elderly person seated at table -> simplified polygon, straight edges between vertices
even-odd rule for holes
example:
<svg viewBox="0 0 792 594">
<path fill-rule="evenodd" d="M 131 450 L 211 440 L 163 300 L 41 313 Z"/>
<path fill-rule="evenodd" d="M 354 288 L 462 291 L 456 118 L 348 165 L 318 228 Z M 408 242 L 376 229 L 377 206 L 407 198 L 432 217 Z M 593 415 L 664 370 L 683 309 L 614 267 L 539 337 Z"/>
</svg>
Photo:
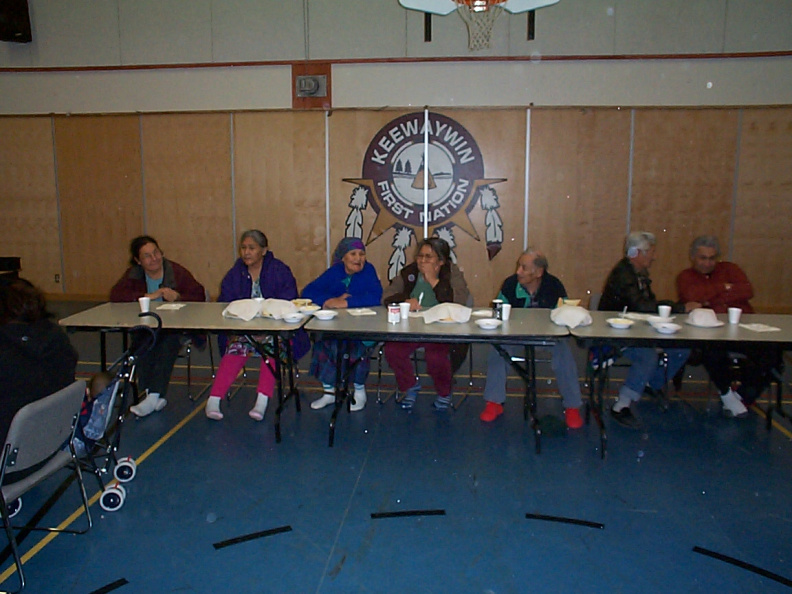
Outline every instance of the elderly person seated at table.
<svg viewBox="0 0 792 594">
<path fill-rule="evenodd" d="M 652 233 L 640 231 L 631 233 L 626 238 L 624 248 L 625 257 L 618 262 L 609 274 L 603 290 L 598 309 L 604 311 L 628 311 L 657 314 L 659 304 L 672 304 L 672 302 L 658 302 L 651 288 L 649 270 L 656 257 L 656 239 Z M 658 353 L 654 347 L 627 347 L 622 354 L 632 362 L 624 383 L 619 390 L 618 399 L 611 409 L 611 416 L 621 425 L 636 429 L 640 428 L 640 422 L 631 410 L 631 404 L 638 401 L 645 390 L 656 395 L 663 390 L 668 378 L 672 378 L 688 358 L 689 350 L 676 348 L 664 349 L 668 359 L 667 370 L 658 365 Z"/>
<path fill-rule="evenodd" d="M 384 304 L 408 302 L 412 311 L 429 308 L 440 303 L 452 302 L 465 305 L 470 294 L 464 278 L 458 267 L 452 264 L 449 244 L 441 238 L 433 237 L 420 241 L 415 261 L 404 268 L 385 291 Z M 387 342 L 384 347 L 384 355 L 395 376 L 400 396 L 399 402 L 402 409 L 411 410 L 414 406 L 421 386 L 416 380 L 414 367 L 410 357 L 415 350 L 421 347 L 425 349 L 427 372 L 433 380 L 437 396 L 433 404 L 435 410 L 445 410 L 451 405 L 452 380 L 451 345 L 443 343 L 409 342 Z M 466 345 L 453 345 L 458 349 L 468 349 Z"/>
<path fill-rule="evenodd" d="M 45 397 L 69 385 L 74 381 L 78 355 L 65 332 L 51 319 L 51 314 L 47 311 L 44 295 L 40 290 L 24 279 L 4 279 L 0 277 L 0 435 L 3 444 L 14 415 L 25 405 Z"/>
<path fill-rule="evenodd" d="M 205 301 L 205 289 L 186 268 L 175 262 L 166 259 L 156 240 L 152 236 L 144 235 L 133 239 L 130 244 L 130 266 L 110 291 L 110 300 L 114 302 L 133 302 L 144 296 L 150 298 L 152 302 Z M 142 417 L 163 409 L 167 403 L 165 397 L 173 368 L 181 346 L 181 333 L 161 330 L 153 347 L 137 359 L 137 378 L 140 391 L 147 394 L 146 399 L 129 408 L 136 416 Z"/>
<path fill-rule="evenodd" d="M 706 308 L 725 314 L 730 307 L 739 307 L 745 313 L 754 313 L 749 299 L 753 297 L 753 288 L 746 274 L 735 263 L 720 261 L 720 245 L 716 236 L 702 235 L 692 241 L 689 252 L 691 267 L 680 272 L 676 280 L 678 299 L 688 312 L 698 308 Z M 720 394 L 725 412 L 733 416 L 742 417 L 747 415 L 747 409 L 739 392 L 733 388 L 732 360 L 725 349 L 708 348 L 701 351 L 701 361 Z M 750 395 L 749 402 L 755 400 L 761 387 L 746 377 L 739 389 Z M 767 372 L 772 366 L 764 363 L 775 360 L 771 353 L 763 353 L 759 356 L 751 357 L 752 361 L 758 360 L 759 368 L 764 367 Z"/>
<path fill-rule="evenodd" d="M 245 231 L 241 236 L 239 246 L 240 256 L 222 280 L 218 302 L 228 302 L 241 299 L 268 298 L 289 300 L 297 298 L 298 294 L 296 281 L 289 266 L 277 259 L 269 249 L 267 237 L 262 231 L 256 229 Z M 245 336 L 220 336 L 219 341 L 223 355 L 205 407 L 205 413 L 208 418 L 220 421 L 223 417 L 220 405 L 249 356 L 261 356 Z M 263 420 L 269 401 L 274 394 L 275 378 L 271 370 L 276 365 L 271 356 L 261 360 L 255 403 L 248 416 L 257 421 Z M 309 341 L 306 332 L 299 330 L 293 340 L 293 361 L 300 359 L 309 349 Z M 257 336 L 252 338 L 265 347 L 272 344 L 270 336 Z"/>
<path fill-rule="evenodd" d="M 505 303 L 509 303 L 514 308 L 555 308 L 559 300 L 567 297 L 566 289 L 559 279 L 547 272 L 548 261 L 544 254 L 529 248 L 518 259 L 516 273 L 505 280 L 498 296 Z M 577 368 L 570 345 L 572 338 L 558 340 L 552 348 L 552 365 L 565 410 L 565 420 L 568 427 L 574 429 L 582 427 L 583 423 L 579 410 L 582 400 Z M 508 364 L 494 347 L 489 350 L 486 382 L 484 390 L 485 407 L 480 416 L 481 421 L 491 422 L 503 413 L 503 405 L 506 396 L 505 392 Z M 516 354 L 521 347 L 506 345 L 501 346 L 510 355 Z"/>
<path fill-rule="evenodd" d="M 377 306 L 381 302 L 382 286 L 374 267 L 366 261 L 365 245 L 360 238 L 349 237 L 341 240 L 334 251 L 331 267 L 304 288 L 302 295 L 325 309 L 339 309 Z M 311 403 L 311 408 L 317 410 L 335 403 L 336 365 L 339 342 L 334 340 L 319 340 L 314 343 L 310 371 L 322 384 L 323 396 Z M 348 362 L 352 367 L 352 379 L 354 386 L 354 396 L 349 410 L 356 411 L 363 409 L 367 399 L 365 384 L 369 371 L 369 363 L 366 346 L 361 341 L 345 341 L 346 352 L 349 356 Z"/>
</svg>

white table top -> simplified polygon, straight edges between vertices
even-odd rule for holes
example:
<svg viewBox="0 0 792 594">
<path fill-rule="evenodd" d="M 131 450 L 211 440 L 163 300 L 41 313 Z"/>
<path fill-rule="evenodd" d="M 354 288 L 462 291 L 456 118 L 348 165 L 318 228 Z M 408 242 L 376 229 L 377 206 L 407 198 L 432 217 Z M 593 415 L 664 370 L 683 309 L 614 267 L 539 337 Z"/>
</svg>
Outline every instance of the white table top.
<svg viewBox="0 0 792 594">
<path fill-rule="evenodd" d="M 184 306 L 178 309 L 169 309 L 167 304 L 155 302 L 151 305 L 152 311 L 161 317 L 164 330 L 189 330 L 216 331 L 240 334 L 259 333 L 275 333 L 295 331 L 308 321 L 307 317 L 299 323 L 292 323 L 266 318 L 255 318 L 251 321 L 223 318 L 222 312 L 228 304 L 212 302 L 188 302 L 178 303 Z M 156 321 L 151 317 L 139 318 L 140 308 L 137 302 L 131 303 L 106 303 L 67 317 L 58 321 L 61 326 L 74 329 L 97 329 L 110 328 L 127 329 L 139 325 L 156 326 Z"/>
<path fill-rule="evenodd" d="M 396 324 L 388 324 L 387 319 L 387 311 L 385 307 L 374 307 L 375 315 L 352 316 L 347 310 L 338 310 L 339 314 L 333 320 L 323 321 L 313 318 L 306 324 L 305 329 L 310 332 L 319 332 L 365 340 L 390 341 L 410 341 L 431 340 L 435 342 L 484 342 L 520 344 L 532 341 L 553 343 L 554 339 L 570 335 L 568 328 L 554 324 L 550 319 L 550 309 L 512 309 L 510 320 L 493 330 L 482 330 L 474 322 L 481 317 L 472 316 L 468 323 L 438 323 L 426 324 L 422 317 L 411 317 Z"/>
<path fill-rule="evenodd" d="M 629 329 L 617 329 L 608 325 L 606 319 L 620 316 L 615 312 L 594 311 L 590 312 L 594 323 L 589 326 L 575 328 L 570 330 L 571 334 L 577 338 L 616 342 L 651 343 L 661 347 L 665 344 L 690 345 L 707 342 L 742 343 L 771 343 L 792 346 L 792 315 L 744 314 L 741 319 L 741 324 L 758 323 L 780 328 L 780 331 L 758 332 L 728 322 L 726 314 L 718 314 L 718 320 L 725 322 L 722 326 L 707 328 L 698 327 L 687 324 L 687 314 L 674 314 L 675 318 L 673 322 L 680 325 L 681 329 L 676 334 L 663 334 L 656 330 L 646 321 L 636 320 Z"/>
</svg>

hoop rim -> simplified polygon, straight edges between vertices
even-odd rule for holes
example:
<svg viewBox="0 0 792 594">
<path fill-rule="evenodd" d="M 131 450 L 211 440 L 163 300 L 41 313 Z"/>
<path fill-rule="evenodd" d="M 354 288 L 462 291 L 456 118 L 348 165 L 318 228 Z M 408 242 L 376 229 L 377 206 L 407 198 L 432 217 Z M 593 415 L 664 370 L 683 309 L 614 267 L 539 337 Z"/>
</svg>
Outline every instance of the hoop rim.
<svg viewBox="0 0 792 594">
<path fill-rule="evenodd" d="M 497 5 L 507 2 L 509 0 L 451 0 L 456 4 L 461 6 L 463 5 L 468 7 L 475 12 L 484 12 Z"/>
</svg>

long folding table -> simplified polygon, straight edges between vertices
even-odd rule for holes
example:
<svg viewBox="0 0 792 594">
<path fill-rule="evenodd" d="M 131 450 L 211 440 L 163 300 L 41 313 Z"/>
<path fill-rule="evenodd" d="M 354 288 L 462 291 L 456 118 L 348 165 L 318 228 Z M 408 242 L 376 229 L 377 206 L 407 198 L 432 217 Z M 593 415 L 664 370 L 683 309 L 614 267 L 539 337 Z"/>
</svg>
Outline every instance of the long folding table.
<svg viewBox="0 0 792 594">
<path fill-rule="evenodd" d="M 493 345 L 509 364 L 519 373 L 526 385 L 526 410 L 531 418 L 531 425 L 535 435 L 537 454 L 541 448 L 541 431 L 536 415 L 535 347 L 553 346 L 559 338 L 570 336 L 568 328 L 554 324 L 550 319 L 550 309 L 512 309 L 510 319 L 494 330 L 485 330 L 474 324 L 478 317 L 472 316 L 467 323 L 425 323 L 422 317 L 414 315 L 395 324 L 388 323 L 386 307 L 371 308 L 375 315 L 353 315 L 347 310 L 340 310 L 335 318 L 325 321 L 312 318 L 304 328 L 316 338 L 338 340 L 340 345 L 337 361 L 336 388 L 336 403 L 330 420 L 329 437 L 329 447 L 333 446 L 337 416 L 343 405 L 349 403 L 349 373 L 352 367 L 344 364 L 344 345 L 350 340 L 378 342 L 477 343 Z M 520 345 L 526 348 L 525 363 L 514 361 L 500 345 Z"/>
<path fill-rule="evenodd" d="M 215 302 L 181 302 L 177 304 L 152 303 L 152 311 L 161 318 L 163 331 L 186 331 L 235 334 L 245 336 L 263 357 L 272 355 L 275 364 L 271 369 L 276 379 L 278 404 L 275 415 L 276 442 L 281 442 L 280 416 L 288 400 L 293 397 L 298 412 L 300 412 L 300 398 L 294 382 L 294 364 L 290 339 L 309 319 L 305 318 L 299 323 L 288 323 L 282 320 L 258 317 L 248 321 L 223 317 L 222 312 L 228 304 Z M 91 330 L 116 329 L 128 330 L 139 325 L 155 326 L 156 322 L 150 317 L 141 317 L 138 302 L 128 303 L 105 303 L 59 320 L 59 324 L 70 330 Z M 266 353 L 265 346 L 254 338 L 259 334 L 273 337 L 273 353 Z M 283 384 L 283 372 L 281 364 L 281 351 L 282 347 L 285 353 L 289 385 L 287 394 Z"/>
<path fill-rule="evenodd" d="M 612 328 L 605 320 L 620 316 L 615 312 L 592 311 L 592 325 L 574 328 L 569 331 L 583 346 L 594 346 L 611 345 L 619 348 L 628 347 L 691 348 L 713 346 L 723 349 L 741 350 L 753 346 L 762 346 L 782 351 L 792 349 L 792 316 L 786 315 L 755 314 L 743 315 L 740 324 L 729 324 L 725 314 L 718 315 L 721 326 L 704 328 L 687 324 L 687 314 L 676 315 L 673 321 L 682 327 L 677 333 L 663 334 L 646 321 L 637 320 L 627 329 Z M 603 394 L 608 374 L 608 365 L 600 364 L 594 375 L 589 394 L 589 409 L 593 413 L 600 430 L 601 456 L 606 456 L 607 434 L 603 419 Z M 759 324 L 780 329 L 776 331 L 754 331 L 742 325 Z M 781 382 L 778 382 L 775 406 L 783 417 Z M 768 410 L 768 428 L 773 412 L 773 404 L 771 398 Z"/>
</svg>

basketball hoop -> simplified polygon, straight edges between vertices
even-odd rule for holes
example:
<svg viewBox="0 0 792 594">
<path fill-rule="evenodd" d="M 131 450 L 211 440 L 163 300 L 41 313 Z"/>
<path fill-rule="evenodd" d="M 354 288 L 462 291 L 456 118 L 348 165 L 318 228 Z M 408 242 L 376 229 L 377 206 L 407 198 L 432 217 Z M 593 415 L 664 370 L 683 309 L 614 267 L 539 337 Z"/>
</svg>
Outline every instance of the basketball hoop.
<svg viewBox="0 0 792 594">
<path fill-rule="evenodd" d="M 507 0 L 453 0 L 458 6 L 458 13 L 467 26 L 469 35 L 469 50 L 476 50 L 489 48 L 491 44 L 491 34 L 494 23 L 503 11 L 502 4 Z"/>
</svg>

